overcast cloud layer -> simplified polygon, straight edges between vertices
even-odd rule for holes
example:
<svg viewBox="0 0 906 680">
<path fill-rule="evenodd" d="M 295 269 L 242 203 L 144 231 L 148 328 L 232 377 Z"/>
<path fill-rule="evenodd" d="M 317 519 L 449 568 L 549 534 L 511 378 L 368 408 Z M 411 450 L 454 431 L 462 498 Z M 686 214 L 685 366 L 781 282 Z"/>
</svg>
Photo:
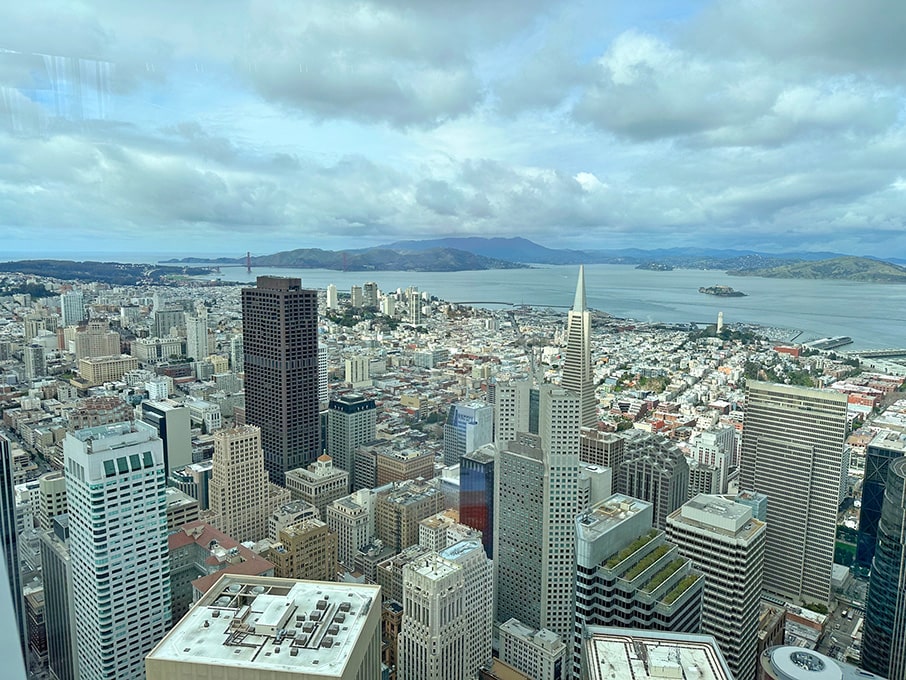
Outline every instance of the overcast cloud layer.
<svg viewBox="0 0 906 680">
<path fill-rule="evenodd" d="M 886 1 L 795 3 L 773 0 L 614 3 L 523 0 L 153 3 L 37 1 L 6 6 L 0 26 L 0 225 L 4 255 L 124 252 L 131 251 L 237 255 L 306 247 L 361 247 L 402 239 L 454 235 L 523 236 L 552 247 L 662 247 L 691 245 L 784 251 L 808 249 L 906 258 L 906 39 L 906 3 Z"/>
</svg>

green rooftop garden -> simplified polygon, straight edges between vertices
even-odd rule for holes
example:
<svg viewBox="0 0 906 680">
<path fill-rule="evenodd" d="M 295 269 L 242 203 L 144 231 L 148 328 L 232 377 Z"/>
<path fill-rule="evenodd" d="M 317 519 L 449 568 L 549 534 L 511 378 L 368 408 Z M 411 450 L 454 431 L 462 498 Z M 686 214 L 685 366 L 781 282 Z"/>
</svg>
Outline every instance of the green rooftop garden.
<svg viewBox="0 0 906 680">
<path fill-rule="evenodd" d="M 690 587 L 699 579 L 699 575 L 694 573 L 690 573 L 682 579 L 669 591 L 663 599 L 663 602 L 668 605 L 672 604 Z"/>
<path fill-rule="evenodd" d="M 671 548 L 666 544 L 662 544 L 656 548 L 642 559 L 626 572 L 623 576 L 626 580 L 631 581 L 666 554 Z"/>
<path fill-rule="evenodd" d="M 628 546 L 607 560 L 605 567 L 609 569 L 613 568 L 651 541 L 657 534 L 657 530 L 652 530 L 637 539 Z"/>
<path fill-rule="evenodd" d="M 669 563 L 655 574 L 641 590 L 650 593 L 654 591 L 684 565 L 686 561 L 682 558 L 676 558 Z"/>
</svg>

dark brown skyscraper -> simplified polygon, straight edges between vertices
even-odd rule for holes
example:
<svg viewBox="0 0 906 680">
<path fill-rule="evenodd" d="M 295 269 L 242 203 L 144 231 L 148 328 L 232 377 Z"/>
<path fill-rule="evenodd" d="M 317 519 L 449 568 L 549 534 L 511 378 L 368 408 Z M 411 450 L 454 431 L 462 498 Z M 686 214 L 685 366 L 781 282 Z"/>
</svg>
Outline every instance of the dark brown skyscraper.
<svg viewBox="0 0 906 680">
<path fill-rule="evenodd" d="M 242 290 L 243 331 L 246 407 L 246 422 L 260 427 L 266 466 L 271 482 L 284 486 L 284 475 L 287 470 L 307 465 L 316 459 L 320 452 L 320 434 L 318 392 L 317 295 L 315 290 L 301 289 L 301 279 L 262 276 L 257 278 L 257 287 Z"/>
</svg>

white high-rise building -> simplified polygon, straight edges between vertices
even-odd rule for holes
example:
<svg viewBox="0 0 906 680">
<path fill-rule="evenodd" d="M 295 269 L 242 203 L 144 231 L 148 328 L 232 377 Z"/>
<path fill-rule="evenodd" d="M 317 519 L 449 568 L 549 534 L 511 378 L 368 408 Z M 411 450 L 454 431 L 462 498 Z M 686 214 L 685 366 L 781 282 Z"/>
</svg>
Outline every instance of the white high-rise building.
<svg viewBox="0 0 906 680">
<path fill-rule="evenodd" d="M 401 630 L 398 639 L 398 680 L 446 680 L 468 678 L 467 655 L 469 631 L 467 623 L 466 588 L 463 567 L 441 557 L 436 553 L 429 553 L 403 566 L 403 614 Z"/>
<path fill-rule="evenodd" d="M 545 628 L 559 635 L 565 641 L 572 637 L 575 576 L 575 540 L 574 521 L 578 512 L 580 400 L 575 392 L 548 384 L 540 387 L 540 437 L 522 432 L 500 452 L 495 477 L 495 510 L 494 549 L 497 590 L 497 621 L 506 621 L 513 617 L 533 628 Z"/>
<path fill-rule="evenodd" d="M 319 410 L 323 411 L 327 406 L 329 397 L 328 378 L 328 350 L 326 344 L 318 343 L 318 388 Z"/>
<path fill-rule="evenodd" d="M 327 288 L 326 305 L 328 310 L 334 310 L 338 309 L 338 299 L 337 288 L 335 284 L 329 284 Z"/>
<path fill-rule="evenodd" d="M 737 438 L 735 428 L 727 427 L 713 428 L 700 433 L 693 444 L 693 458 L 700 463 L 711 466 L 717 469 L 719 473 L 719 493 L 726 493 L 730 468 L 733 464 Z"/>
<path fill-rule="evenodd" d="M 62 326 L 67 326 L 76 325 L 86 318 L 83 294 L 79 291 L 70 291 L 60 295 Z"/>
<path fill-rule="evenodd" d="M 579 394 L 581 405 L 581 426 L 593 427 L 598 421 L 593 369 L 591 363 L 591 316 L 586 306 L 584 266 L 580 266 L 579 274 L 573 307 L 568 313 L 567 326 L 567 343 L 562 372 L 561 386 Z"/>
<path fill-rule="evenodd" d="M 459 464 L 462 456 L 473 452 L 483 446 L 493 442 L 493 424 L 494 410 L 492 406 L 482 401 L 473 401 L 464 403 L 457 403 L 450 406 L 447 419 L 444 428 L 444 464 L 450 466 Z"/>
<path fill-rule="evenodd" d="M 375 493 L 370 489 L 363 489 L 332 502 L 326 509 L 326 521 L 330 530 L 338 535 L 338 557 L 340 562 L 349 569 L 353 568 L 354 561 L 357 550 L 371 541 L 375 534 Z"/>
<path fill-rule="evenodd" d="M 531 405 L 532 387 L 529 381 L 497 382 L 494 400 L 494 441 L 502 448 L 507 441 L 515 441 L 519 432 L 537 432 L 537 427 L 531 428 Z"/>
<path fill-rule="evenodd" d="M 230 342 L 230 367 L 233 372 L 240 373 L 244 371 L 244 360 L 243 337 L 240 333 L 231 337 Z"/>
<path fill-rule="evenodd" d="M 129 423 L 83 429 L 69 434 L 64 441 L 66 488 L 69 512 L 70 551 L 80 677 L 87 680 L 144 678 L 144 657 L 165 634 L 170 626 L 170 571 L 167 540 L 166 483 L 162 441 L 149 429 L 137 429 Z"/>
<path fill-rule="evenodd" d="M 440 557 L 463 568 L 465 587 L 465 611 L 467 632 L 466 639 L 466 677 L 474 677 L 480 668 L 492 658 L 493 601 L 494 603 L 493 562 L 488 559 L 480 539 L 465 539 L 439 551 Z"/>
<path fill-rule="evenodd" d="M 199 305 L 196 309 L 196 315 L 185 313 L 186 335 L 186 355 L 198 362 L 202 361 L 210 354 L 208 341 L 208 318 L 207 311 L 204 305 Z"/>
<path fill-rule="evenodd" d="M 754 680 L 756 675 L 758 631 L 765 556 L 765 523 L 753 518 L 751 508 L 720 496 L 700 494 L 667 517 L 667 537 L 678 547 L 680 554 L 691 560 L 694 566 L 705 574 L 702 607 L 701 632 L 714 636 L 735 677 L 741 680 Z"/>
</svg>

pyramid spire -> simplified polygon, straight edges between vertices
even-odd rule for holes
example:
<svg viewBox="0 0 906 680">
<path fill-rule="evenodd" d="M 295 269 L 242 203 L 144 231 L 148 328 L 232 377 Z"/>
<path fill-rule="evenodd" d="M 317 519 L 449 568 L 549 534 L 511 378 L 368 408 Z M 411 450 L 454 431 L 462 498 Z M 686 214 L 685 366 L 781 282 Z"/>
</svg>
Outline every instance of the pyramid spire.
<svg viewBox="0 0 906 680">
<path fill-rule="evenodd" d="M 573 311 L 578 312 L 582 312 L 586 311 L 586 299 L 585 288 L 584 265 L 580 265 L 577 285 L 573 307 Z"/>
</svg>

